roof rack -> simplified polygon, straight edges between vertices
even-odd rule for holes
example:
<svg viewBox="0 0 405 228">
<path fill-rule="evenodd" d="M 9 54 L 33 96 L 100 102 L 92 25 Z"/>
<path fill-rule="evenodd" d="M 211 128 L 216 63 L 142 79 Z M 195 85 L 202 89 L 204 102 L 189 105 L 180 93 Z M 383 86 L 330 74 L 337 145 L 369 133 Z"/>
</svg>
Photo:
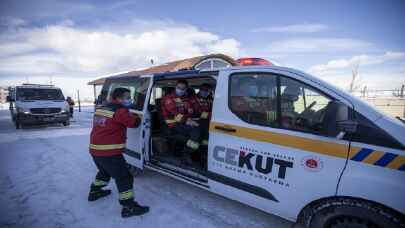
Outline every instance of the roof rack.
<svg viewBox="0 0 405 228">
<path fill-rule="evenodd" d="M 54 85 L 48 84 L 37 84 L 27 83 L 23 83 L 22 86 L 29 86 L 44 87 L 54 87 Z"/>
</svg>

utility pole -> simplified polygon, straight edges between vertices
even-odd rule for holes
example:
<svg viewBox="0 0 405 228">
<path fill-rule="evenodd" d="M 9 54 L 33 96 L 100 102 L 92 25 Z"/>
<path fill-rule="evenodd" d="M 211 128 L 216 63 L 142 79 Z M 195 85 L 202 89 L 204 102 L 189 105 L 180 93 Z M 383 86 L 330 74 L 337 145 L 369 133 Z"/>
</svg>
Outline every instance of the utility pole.
<svg viewBox="0 0 405 228">
<path fill-rule="evenodd" d="M 81 111 L 81 107 L 80 98 L 80 94 L 78 89 L 77 91 L 77 95 L 79 110 L 80 113 Z"/>
</svg>

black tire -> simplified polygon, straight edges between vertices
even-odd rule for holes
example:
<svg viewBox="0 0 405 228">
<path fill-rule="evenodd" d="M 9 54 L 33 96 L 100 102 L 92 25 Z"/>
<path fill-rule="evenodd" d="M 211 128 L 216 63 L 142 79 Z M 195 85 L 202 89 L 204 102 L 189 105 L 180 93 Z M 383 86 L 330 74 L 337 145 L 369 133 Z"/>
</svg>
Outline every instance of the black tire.
<svg viewBox="0 0 405 228">
<path fill-rule="evenodd" d="M 16 129 L 20 129 L 22 126 L 18 119 L 15 120 L 15 125 Z"/>
<path fill-rule="evenodd" d="M 68 120 L 62 123 L 64 127 L 65 126 L 69 126 L 70 124 L 70 120 Z"/>
<path fill-rule="evenodd" d="M 404 215 L 376 203 L 364 200 L 353 198 L 338 197 L 338 198 L 325 199 L 311 204 L 305 208 L 300 214 L 298 222 L 308 228 L 373 228 L 396 228 L 405 227 L 405 220 Z"/>
</svg>

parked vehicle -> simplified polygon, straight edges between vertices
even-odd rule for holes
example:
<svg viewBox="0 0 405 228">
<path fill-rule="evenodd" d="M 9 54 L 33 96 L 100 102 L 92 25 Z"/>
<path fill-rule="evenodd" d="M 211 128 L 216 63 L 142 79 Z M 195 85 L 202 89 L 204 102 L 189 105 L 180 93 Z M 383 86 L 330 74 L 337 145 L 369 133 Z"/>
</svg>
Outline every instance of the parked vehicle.
<svg viewBox="0 0 405 228">
<path fill-rule="evenodd" d="M 102 91 L 102 100 L 106 101 L 113 90 L 118 87 L 128 88 L 134 101 L 131 111 L 142 117 L 141 127 L 128 130 L 126 156 L 128 163 L 139 171 L 147 168 L 232 199 L 292 221 L 297 221 L 307 227 L 405 227 L 405 124 L 387 116 L 355 97 L 317 78 L 293 69 L 273 66 L 227 67 L 218 71 L 183 71 L 150 75 L 118 76 L 107 78 Z M 192 88 L 197 88 L 204 83 L 211 84 L 215 90 L 209 133 L 209 144 L 206 159 L 199 161 L 205 164 L 188 167 L 182 166 L 176 153 L 183 146 L 180 137 L 166 134 L 160 111 L 160 98 L 175 87 L 177 79 L 186 79 Z M 246 99 L 250 102 L 243 110 L 234 103 L 233 99 Z M 243 91 L 242 84 L 248 79 L 251 88 L 248 93 Z"/>
<path fill-rule="evenodd" d="M 9 95 L 7 98 L 10 105 L 10 109 L 11 115 L 17 129 L 21 128 L 21 126 L 28 124 L 62 123 L 65 126 L 70 125 L 69 116 L 69 107 L 60 88 L 50 85 L 24 84 L 23 85 L 9 88 Z"/>
</svg>

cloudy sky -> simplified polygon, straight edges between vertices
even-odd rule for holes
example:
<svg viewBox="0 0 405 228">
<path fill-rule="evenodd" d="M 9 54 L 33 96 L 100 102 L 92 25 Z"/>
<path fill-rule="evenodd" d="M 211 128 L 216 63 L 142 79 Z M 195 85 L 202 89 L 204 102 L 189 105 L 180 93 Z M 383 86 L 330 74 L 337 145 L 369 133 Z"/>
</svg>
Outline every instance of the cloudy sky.
<svg viewBox="0 0 405 228">
<path fill-rule="evenodd" d="M 350 83 L 351 71 L 358 64 L 360 78 L 359 85 L 377 89 L 394 89 L 405 83 L 405 0 L 379 1 L 370 0 L 348 1 L 216 1 L 164 1 L 144 0 L 122 1 L 64 1 L 42 0 L 32 1 L 0 0 L 0 86 L 29 82 L 34 83 L 47 83 L 52 79 L 53 83 L 63 88 L 66 95 L 73 95 L 78 88 L 85 97 L 92 97 L 92 88 L 85 85 L 88 81 L 107 74 L 126 71 L 148 66 L 152 58 L 159 64 L 169 61 L 205 54 L 222 52 L 236 58 L 250 56 L 266 58 L 284 66 L 296 68 L 313 74 L 346 89 Z"/>
</svg>

